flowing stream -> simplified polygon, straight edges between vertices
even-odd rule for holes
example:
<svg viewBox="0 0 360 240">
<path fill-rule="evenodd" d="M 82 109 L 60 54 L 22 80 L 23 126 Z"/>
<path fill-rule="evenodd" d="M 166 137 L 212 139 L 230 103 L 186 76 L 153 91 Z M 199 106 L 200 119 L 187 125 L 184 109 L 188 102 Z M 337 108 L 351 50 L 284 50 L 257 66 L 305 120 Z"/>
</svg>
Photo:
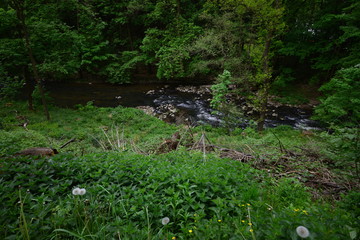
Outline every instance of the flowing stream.
<svg viewBox="0 0 360 240">
<path fill-rule="evenodd" d="M 95 106 L 108 107 L 115 107 L 120 105 L 126 107 L 136 107 L 156 116 L 166 121 L 173 123 L 187 123 L 196 125 L 201 124 L 210 124 L 214 126 L 218 126 L 222 123 L 221 114 L 214 114 L 209 104 L 211 96 L 208 86 L 185 86 L 175 85 L 153 84 L 117 85 L 113 85 L 105 83 L 82 83 L 71 82 L 67 83 L 49 83 L 46 87 L 50 92 L 51 97 L 54 99 L 56 105 L 64 107 L 73 107 L 77 104 L 85 104 L 91 100 Z M 319 128 L 319 124 L 315 121 L 311 120 L 312 110 L 309 108 L 304 108 L 285 106 L 270 106 L 267 115 L 265 123 L 265 127 L 274 127 L 280 125 L 289 125 L 295 128 L 307 130 Z M 251 113 L 244 118 L 239 118 L 238 123 L 238 127 L 244 127 L 248 125 Z"/>
</svg>

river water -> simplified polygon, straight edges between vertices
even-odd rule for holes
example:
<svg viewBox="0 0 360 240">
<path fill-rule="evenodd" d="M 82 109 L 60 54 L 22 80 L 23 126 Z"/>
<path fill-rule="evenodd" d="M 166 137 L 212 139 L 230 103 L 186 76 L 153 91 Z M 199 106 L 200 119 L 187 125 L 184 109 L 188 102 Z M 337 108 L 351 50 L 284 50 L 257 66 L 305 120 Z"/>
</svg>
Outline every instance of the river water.
<svg viewBox="0 0 360 240">
<path fill-rule="evenodd" d="M 46 88 L 50 91 L 50 95 L 54 100 L 56 105 L 64 107 L 73 107 L 78 104 L 85 104 L 91 100 L 95 106 L 108 107 L 115 107 L 120 105 L 126 107 L 135 107 L 151 111 L 155 115 L 164 120 L 173 123 L 186 123 L 194 125 L 205 124 L 210 124 L 214 126 L 222 125 L 221 114 L 214 114 L 209 104 L 211 96 L 208 86 L 190 86 L 155 84 L 114 85 L 106 83 L 83 83 L 70 82 L 68 83 L 47 83 Z M 319 124 L 310 119 L 313 110 L 306 108 L 293 107 L 285 106 L 270 106 L 267 115 L 265 123 L 265 127 L 274 127 L 280 125 L 288 125 L 298 129 L 304 129 L 306 130 L 319 128 Z M 243 117 L 238 119 L 238 127 L 247 127 L 251 118 L 251 113 Z"/>
</svg>

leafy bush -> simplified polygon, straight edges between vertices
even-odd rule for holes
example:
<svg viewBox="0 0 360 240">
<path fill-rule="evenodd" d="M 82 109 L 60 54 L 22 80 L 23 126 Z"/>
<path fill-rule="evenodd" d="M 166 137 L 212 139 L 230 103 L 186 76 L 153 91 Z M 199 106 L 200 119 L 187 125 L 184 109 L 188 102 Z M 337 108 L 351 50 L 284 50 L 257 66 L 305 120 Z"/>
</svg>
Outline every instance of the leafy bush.
<svg viewBox="0 0 360 240">
<path fill-rule="evenodd" d="M 360 192 L 352 191 L 348 193 L 339 204 L 342 208 L 346 209 L 349 213 L 353 214 L 359 223 L 360 225 Z"/>
<path fill-rule="evenodd" d="M 218 76 L 216 85 L 215 83 L 211 88 L 213 97 L 210 103 L 211 107 L 212 107 L 220 112 L 218 112 L 222 118 L 223 122 L 222 124 L 225 128 L 228 134 L 239 125 L 240 119 L 244 117 L 244 115 L 235 104 L 228 99 L 230 92 L 229 85 L 232 83 L 231 78 L 231 73 L 225 69 L 224 72 Z"/>
<path fill-rule="evenodd" d="M 339 70 L 334 77 L 327 83 L 319 89 L 325 94 L 325 98 L 321 100 L 321 104 L 317 107 L 315 111 L 316 115 L 316 119 L 322 120 L 327 123 L 331 123 L 341 125 L 358 125 L 360 121 L 360 64 L 353 67 L 348 68 Z"/>
<path fill-rule="evenodd" d="M 328 143 L 326 151 L 327 156 L 334 161 L 335 166 L 347 169 L 351 171 L 356 171 L 357 178 L 360 178 L 359 166 L 360 160 L 360 129 L 355 127 L 337 127 L 333 126 L 333 131 L 331 135 L 325 132 L 320 135 L 326 140 L 327 144 Z"/>
<path fill-rule="evenodd" d="M 8 99 L 12 99 L 16 97 L 19 91 L 23 86 L 24 82 L 23 80 L 19 80 L 18 77 L 16 77 L 12 78 L 7 76 L 0 73 L 0 98 Z"/>
</svg>

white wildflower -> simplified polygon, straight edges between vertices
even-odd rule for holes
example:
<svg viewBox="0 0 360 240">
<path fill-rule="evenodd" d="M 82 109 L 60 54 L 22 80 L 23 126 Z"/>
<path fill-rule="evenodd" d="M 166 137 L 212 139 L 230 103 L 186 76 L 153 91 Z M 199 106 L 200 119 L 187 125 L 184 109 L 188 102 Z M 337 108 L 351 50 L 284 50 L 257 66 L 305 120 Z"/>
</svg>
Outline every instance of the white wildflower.
<svg viewBox="0 0 360 240">
<path fill-rule="evenodd" d="M 164 219 L 163 217 L 161 221 L 163 225 L 167 225 L 170 221 L 171 220 L 167 217 L 164 217 Z"/>
<path fill-rule="evenodd" d="M 72 194 L 75 195 L 79 195 L 80 191 L 80 188 L 76 188 L 72 190 Z"/>
<path fill-rule="evenodd" d="M 83 188 L 79 190 L 79 195 L 83 195 L 86 194 L 86 189 Z"/>
<path fill-rule="evenodd" d="M 309 237 L 310 233 L 308 229 L 306 227 L 302 226 L 298 226 L 296 229 L 296 231 L 299 237 L 300 236 L 301 238 L 305 238 Z"/>
</svg>

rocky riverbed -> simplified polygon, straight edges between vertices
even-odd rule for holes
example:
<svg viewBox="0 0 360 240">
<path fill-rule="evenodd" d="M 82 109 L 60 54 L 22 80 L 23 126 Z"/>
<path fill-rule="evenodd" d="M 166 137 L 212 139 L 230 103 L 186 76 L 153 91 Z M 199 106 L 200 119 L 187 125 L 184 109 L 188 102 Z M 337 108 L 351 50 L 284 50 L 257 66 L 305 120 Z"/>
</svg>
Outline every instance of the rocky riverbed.
<svg viewBox="0 0 360 240">
<path fill-rule="evenodd" d="M 121 105 L 125 107 L 135 107 L 142 110 L 146 113 L 170 123 L 195 125 L 204 124 L 209 124 L 217 127 L 223 123 L 223 117 L 221 113 L 214 113 L 214 109 L 210 107 L 211 94 L 210 85 L 201 85 L 197 86 L 179 85 L 150 84 L 128 85 L 113 85 L 105 83 L 52 83 L 47 86 L 56 104 L 65 107 L 72 107 L 77 104 L 85 104 L 91 100 L 95 106 L 110 107 Z M 265 123 L 266 127 L 274 127 L 280 125 L 289 125 L 295 128 L 308 130 L 320 128 L 318 123 L 310 119 L 312 114 L 312 109 L 316 103 L 312 102 L 308 104 L 293 106 L 281 104 L 275 100 L 275 97 L 271 97 Z M 245 101 L 240 99 L 239 103 L 239 107 L 244 116 L 236 120 L 237 127 L 244 127 L 248 126 L 255 114 L 252 108 Z"/>
</svg>

